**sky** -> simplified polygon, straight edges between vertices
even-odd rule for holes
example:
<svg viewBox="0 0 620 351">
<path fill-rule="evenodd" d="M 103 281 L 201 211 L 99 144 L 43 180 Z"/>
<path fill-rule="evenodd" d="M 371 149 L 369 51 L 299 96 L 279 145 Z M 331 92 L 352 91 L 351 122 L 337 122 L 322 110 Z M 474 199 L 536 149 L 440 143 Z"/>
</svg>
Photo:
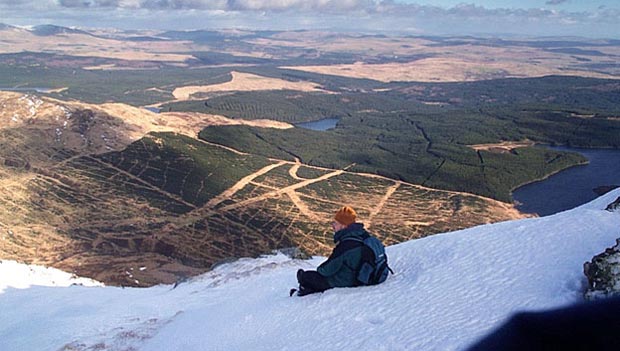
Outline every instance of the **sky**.
<svg viewBox="0 0 620 351">
<path fill-rule="evenodd" d="M 149 288 L 102 287 L 90 281 L 74 278 L 67 273 L 0 260 L 0 336 L 3 351 L 112 350 L 160 351 L 165 350 L 201 351 L 206 350 L 300 350 L 309 351 L 340 350 L 373 350 L 462 351 L 498 326 L 516 312 L 546 310 L 582 303 L 587 280 L 583 272 L 583 264 L 616 243 L 620 212 L 608 212 L 603 209 L 620 195 L 619 188 L 585 205 L 550 216 L 489 224 L 449 233 L 435 235 L 387 247 L 386 252 L 394 274 L 378 286 L 332 289 L 320 294 L 289 298 L 288 289 L 296 285 L 295 273 L 298 268 L 313 269 L 325 259 L 295 260 L 282 254 L 240 259 L 182 283 L 175 288 L 169 285 L 160 285 Z M 152 268 L 138 265 L 128 268 L 128 272 Z"/>
<path fill-rule="evenodd" d="M 224 29 L 296 30 L 300 29 L 390 33 L 418 35 L 549 36 L 578 36 L 594 38 L 611 38 L 620 39 L 620 0 L 477 0 L 473 1 L 445 0 L 196 0 L 0 0 L 0 23 L 23 26 L 45 24 L 87 28 L 155 29 L 169 30 Z"/>
</svg>

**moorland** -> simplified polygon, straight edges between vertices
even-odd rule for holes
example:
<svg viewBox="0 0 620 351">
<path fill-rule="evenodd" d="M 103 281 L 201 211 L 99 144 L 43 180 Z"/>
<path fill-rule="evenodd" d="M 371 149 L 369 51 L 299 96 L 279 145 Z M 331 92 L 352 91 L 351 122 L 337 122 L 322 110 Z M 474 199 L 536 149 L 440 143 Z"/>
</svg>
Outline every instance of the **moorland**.
<svg viewBox="0 0 620 351">
<path fill-rule="evenodd" d="M 261 254 L 288 247 L 305 254 L 328 254 L 331 246 L 329 223 L 333 211 L 343 202 L 356 206 L 364 223 L 388 244 L 471 226 L 527 216 L 514 209 L 510 192 L 517 187 L 586 161 L 581 155 L 535 147 L 539 144 L 605 148 L 620 148 L 620 69 L 620 42 L 577 38 L 509 39 L 369 35 L 300 31 L 194 31 L 182 32 L 82 30 L 47 25 L 27 29 L 0 25 L 0 131 L 0 258 L 47 264 L 112 284 L 145 285 L 174 281 L 199 273 L 224 260 Z M 337 117 L 337 127 L 326 132 L 296 128 L 294 124 Z"/>
</svg>

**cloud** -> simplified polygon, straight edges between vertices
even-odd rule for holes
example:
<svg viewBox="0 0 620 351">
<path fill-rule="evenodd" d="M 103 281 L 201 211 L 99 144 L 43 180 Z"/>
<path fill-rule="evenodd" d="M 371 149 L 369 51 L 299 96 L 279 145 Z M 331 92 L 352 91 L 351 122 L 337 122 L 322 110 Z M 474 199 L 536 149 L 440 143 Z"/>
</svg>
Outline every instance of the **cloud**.
<svg viewBox="0 0 620 351">
<path fill-rule="evenodd" d="M 533 8 L 487 8 L 479 5 L 463 3 L 449 8 L 415 3 L 406 3 L 401 0 L 0 0 L 1 22 L 23 25 L 52 23 L 61 25 L 95 27 L 101 26 L 131 29 L 149 28 L 154 29 L 208 29 L 233 28 L 256 29 L 308 29 L 374 31 L 406 33 L 453 34 L 515 33 L 529 35 L 573 35 L 618 37 L 620 32 L 620 9 L 612 9 L 605 7 L 594 8 L 590 11 L 573 12 L 557 9 Z M 558 4 L 571 0 L 547 0 L 548 4 Z"/>
<path fill-rule="evenodd" d="M 10 9 L 19 10 L 23 9 L 30 10 L 53 9 L 58 7 L 57 0 L 43 0 L 39 1 L 35 0 L 0 0 L 0 9 L 3 9 L 12 10 Z"/>
<path fill-rule="evenodd" d="M 229 10 L 250 10 L 273 11 L 293 10 L 316 11 L 333 11 L 356 10 L 371 8 L 377 5 L 376 1 L 368 0 L 228 0 L 227 6 Z"/>
<path fill-rule="evenodd" d="M 373 0 L 58 0 L 59 6 L 67 8 L 109 8 L 134 9 L 139 8 L 144 9 L 197 10 L 249 11 L 284 11 L 291 10 L 314 11 L 334 11 L 355 10 L 371 8 L 377 5 L 377 1 Z"/>
<path fill-rule="evenodd" d="M 58 2 L 61 7 L 72 8 L 90 8 L 95 7 L 112 8 L 119 7 L 123 1 L 119 0 L 61 0 Z"/>
<path fill-rule="evenodd" d="M 548 0 L 547 2 L 546 0 L 546 5 L 557 5 L 568 2 L 568 0 Z"/>
<path fill-rule="evenodd" d="M 303 12 L 319 14 L 347 14 L 352 11 L 356 13 L 377 14 L 396 16 L 418 15 L 423 16 L 452 16 L 464 18 L 478 17 L 483 18 L 502 16 L 528 16 L 532 13 L 538 17 L 552 16 L 553 11 L 541 9 L 497 8 L 490 9 L 473 4 L 463 3 L 450 8 L 412 3 L 406 3 L 394 0 L 39 0 L 0 0 L 0 9 L 30 8 L 37 9 L 43 8 L 60 10 L 67 9 L 73 10 L 86 9 L 125 10 L 163 10 L 180 11 L 184 10 L 197 11 L 254 12 Z M 546 0 L 547 5 L 557 5 L 570 0 Z"/>
</svg>

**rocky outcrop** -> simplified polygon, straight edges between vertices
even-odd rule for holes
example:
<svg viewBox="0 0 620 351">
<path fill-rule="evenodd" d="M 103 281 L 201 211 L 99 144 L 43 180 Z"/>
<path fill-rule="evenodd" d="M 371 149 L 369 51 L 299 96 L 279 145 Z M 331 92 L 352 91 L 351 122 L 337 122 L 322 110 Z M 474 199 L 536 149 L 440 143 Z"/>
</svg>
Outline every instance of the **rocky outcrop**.
<svg viewBox="0 0 620 351">
<path fill-rule="evenodd" d="M 606 249 L 605 252 L 593 257 L 592 261 L 584 263 L 584 273 L 588 280 L 589 286 L 584 295 L 587 301 L 616 296 L 620 296 L 620 239 L 617 239 L 615 246 Z"/>
<path fill-rule="evenodd" d="M 620 210 L 620 197 L 618 197 L 615 201 L 609 204 L 606 208 L 606 210 L 611 212 Z"/>
<path fill-rule="evenodd" d="M 274 251 L 274 253 L 280 252 L 289 257 L 293 259 L 310 259 L 312 256 L 306 252 L 306 251 L 299 247 L 291 247 L 287 248 L 284 248 Z"/>
<path fill-rule="evenodd" d="M 17 169 L 23 169 L 27 171 L 30 170 L 31 166 L 29 162 L 26 160 L 20 158 L 10 157 L 5 158 L 3 162 L 2 163 L 2 159 L 0 156 L 0 165 L 4 164 L 3 165 L 8 168 Z"/>
</svg>

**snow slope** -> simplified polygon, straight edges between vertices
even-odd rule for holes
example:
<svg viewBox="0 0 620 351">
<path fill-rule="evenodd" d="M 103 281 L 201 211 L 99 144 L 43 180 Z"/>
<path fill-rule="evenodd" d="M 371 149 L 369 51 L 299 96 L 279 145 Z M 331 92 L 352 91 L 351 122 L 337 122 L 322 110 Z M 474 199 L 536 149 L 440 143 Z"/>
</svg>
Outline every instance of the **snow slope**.
<svg viewBox="0 0 620 351">
<path fill-rule="evenodd" d="M 41 286 L 41 281 L 33 281 L 30 287 L 13 282 L 11 269 L 19 276 L 19 265 L 4 261 L 0 266 L 0 350 L 341 350 L 462 350 L 505 320 L 515 311 L 549 309 L 579 301 L 586 282 L 582 272 L 583 263 L 613 244 L 620 235 L 620 214 L 604 211 L 605 206 L 620 196 L 619 189 L 576 209 L 546 217 L 491 224 L 403 243 L 388 248 L 391 265 L 396 273 L 384 284 L 372 287 L 337 289 L 301 298 L 288 296 L 288 288 L 295 286 L 295 271 L 299 268 L 312 269 L 325 258 L 306 261 L 293 260 L 281 254 L 254 259 L 244 259 L 217 268 L 213 271 L 178 286 L 158 286 L 146 289 L 76 286 Z"/>
<path fill-rule="evenodd" d="M 73 285 L 96 286 L 103 286 L 103 284 L 88 278 L 81 278 L 57 269 L 35 265 L 26 265 L 18 263 L 14 261 L 4 261 L 0 260 L 0 295 L 8 287 L 24 289 L 33 285 L 42 286 L 68 286 Z"/>
</svg>

